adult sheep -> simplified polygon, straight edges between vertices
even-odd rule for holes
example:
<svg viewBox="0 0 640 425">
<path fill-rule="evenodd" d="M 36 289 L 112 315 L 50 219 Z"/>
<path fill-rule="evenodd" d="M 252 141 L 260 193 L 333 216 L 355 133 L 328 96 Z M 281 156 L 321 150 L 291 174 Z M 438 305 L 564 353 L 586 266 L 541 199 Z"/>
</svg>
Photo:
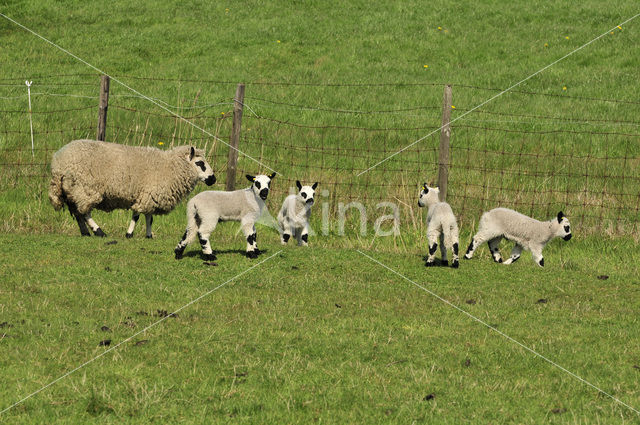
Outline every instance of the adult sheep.
<svg viewBox="0 0 640 425">
<path fill-rule="evenodd" d="M 91 210 L 96 209 L 109 212 L 115 209 L 131 209 L 133 213 L 131 222 L 126 234 L 127 239 L 132 237 L 134 228 L 140 214 L 144 214 L 146 221 L 146 238 L 152 238 L 151 227 L 154 215 L 169 213 L 184 197 L 190 193 L 199 180 L 211 186 L 216 180 L 212 168 L 207 162 L 202 151 L 190 146 L 181 146 L 165 151 L 149 147 L 134 147 L 92 140 L 76 140 L 65 145 L 53 155 L 51 166 L 52 177 L 49 189 L 49 199 L 55 210 L 60 210 L 66 204 L 77 222 L 82 236 L 90 236 L 88 225 L 96 236 L 107 236 L 91 217 Z"/>
</svg>

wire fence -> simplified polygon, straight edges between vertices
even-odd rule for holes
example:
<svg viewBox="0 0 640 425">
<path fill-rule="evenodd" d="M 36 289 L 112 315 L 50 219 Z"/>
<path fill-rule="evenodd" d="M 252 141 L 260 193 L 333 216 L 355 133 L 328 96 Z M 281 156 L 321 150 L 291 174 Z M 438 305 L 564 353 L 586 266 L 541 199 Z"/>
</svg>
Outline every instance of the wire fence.
<svg viewBox="0 0 640 425">
<path fill-rule="evenodd" d="M 476 110 L 451 124 L 447 201 L 452 205 L 462 227 L 472 230 L 483 211 L 500 206 L 512 208 L 540 219 L 550 219 L 561 210 L 570 218 L 577 233 L 638 236 L 640 217 L 640 128 L 640 102 L 634 100 L 610 99 L 516 90 L 498 106 Z M 443 83 L 389 84 L 362 83 L 332 84 L 247 82 L 239 150 L 282 174 L 274 184 L 268 208 L 274 213 L 297 180 L 321 183 L 319 200 L 333 217 L 344 213 L 355 219 L 358 213 L 347 208 L 356 201 L 367 210 L 370 222 L 390 211 L 386 201 L 398 206 L 401 224 L 423 229 L 423 221 L 417 209 L 417 194 L 422 182 L 436 183 L 438 168 L 438 132 L 360 176 L 356 175 L 441 127 Z M 51 155 L 61 146 L 75 139 L 96 137 L 99 78 L 95 74 L 33 77 L 32 110 L 28 110 L 26 87 L 17 79 L 0 79 L 0 157 L 1 197 L 25 197 L 46 203 Z M 122 76 L 118 77 L 142 83 L 156 101 L 212 134 L 207 135 L 173 115 L 130 93 L 111 88 L 105 140 L 130 145 L 154 146 L 163 149 L 189 143 L 205 150 L 223 188 L 232 126 L 234 81 L 184 80 Z M 488 92 L 501 89 L 453 85 L 455 103 L 452 118 L 472 109 Z M 240 154 L 237 165 L 236 185 L 243 187 L 244 175 L 267 171 L 251 159 Z M 34 151 L 30 145 L 29 113 L 33 122 Z M 176 91 L 176 100 L 169 102 L 163 93 Z"/>
</svg>

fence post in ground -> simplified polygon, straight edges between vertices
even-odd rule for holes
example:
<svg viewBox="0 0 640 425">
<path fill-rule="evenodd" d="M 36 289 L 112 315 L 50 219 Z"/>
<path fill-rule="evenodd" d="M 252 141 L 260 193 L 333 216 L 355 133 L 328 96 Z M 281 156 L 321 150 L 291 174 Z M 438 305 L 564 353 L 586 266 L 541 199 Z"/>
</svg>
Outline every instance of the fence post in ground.
<svg viewBox="0 0 640 425">
<path fill-rule="evenodd" d="M 110 78 L 106 75 L 102 75 L 101 78 L 100 91 L 99 110 L 98 119 L 97 134 L 96 139 L 100 141 L 105 141 L 106 126 L 107 120 L 107 112 L 108 106 L 109 90 Z"/>
<path fill-rule="evenodd" d="M 439 150 L 438 185 L 440 192 L 439 196 L 441 201 L 446 201 L 449 165 L 449 153 L 451 129 L 450 128 L 450 121 L 452 105 L 452 89 L 451 85 L 446 85 L 444 89 L 443 100 L 442 126 L 441 130 Z"/>
<path fill-rule="evenodd" d="M 233 123 L 227 165 L 227 173 L 226 190 L 231 191 L 235 189 L 236 174 L 238 155 L 238 147 L 241 130 L 243 109 L 245 86 L 244 84 L 238 84 L 234 100 Z"/>
</svg>

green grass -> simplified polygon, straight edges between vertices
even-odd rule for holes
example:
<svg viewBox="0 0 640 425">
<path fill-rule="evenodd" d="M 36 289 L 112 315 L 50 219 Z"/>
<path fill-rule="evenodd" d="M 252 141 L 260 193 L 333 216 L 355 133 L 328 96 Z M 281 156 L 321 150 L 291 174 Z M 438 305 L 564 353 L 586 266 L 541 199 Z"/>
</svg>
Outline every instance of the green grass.
<svg viewBox="0 0 640 425">
<path fill-rule="evenodd" d="M 316 181 L 329 193 L 315 205 L 312 226 L 321 231 L 323 206 L 329 211 L 329 234 L 311 237 L 311 249 L 286 248 L 272 259 L 0 416 L 3 423 L 310 423 L 637 423 L 637 415 L 359 254 L 361 250 L 630 405 L 640 407 L 637 383 L 640 349 L 636 335 L 638 303 L 639 113 L 640 20 L 632 21 L 453 124 L 448 198 L 459 219 L 465 248 L 482 211 L 496 206 L 512 207 L 543 220 L 562 210 L 571 218 L 575 236 L 570 243 L 555 241 L 545 249 L 546 268 L 537 268 L 527 253 L 512 267 L 493 265 L 484 247 L 458 270 L 422 267 L 425 241 L 424 211 L 415 206 L 420 184 L 437 178 L 438 132 L 358 179 L 354 175 L 441 126 L 442 86 L 453 83 L 453 119 L 637 13 L 634 1 L 558 4 L 539 1 L 423 2 L 320 1 L 174 2 L 3 0 L 0 11 L 145 94 L 159 100 L 226 142 L 229 138 L 235 84 L 247 83 L 240 149 L 279 172 L 267 205 L 274 214 L 295 180 Z M 0 282 L 0 331 L 1 409 L 104 351 L 98 342 L 108 339 L 117 344 L 176 309 L 256 264 L 240 255 L 245 245 L 234 224 L 221 225 L 213 236 L 214 248 L 222 250 L 217 267 L 204 266 L 194 244 L 181 262 L 172 259 L 172 250 L 184 230 L 185 202 L 154 223 L 155 240 L 144 240 L 141 223 L 133 240 L 123 239 L 130 212 L 93 213 L 109 239 L 81 238 L 69 214 L 54 212 L 47 200 L 50 156 L 69 140 L 95 136 L 99 78 L 95 71 L 0 17 Z M 222 189 L 225 183 L 227 147 L 112 81 L 107 138 L 120 143 L 159 146 L 191 143 L 207 150 Z M 375 210 L 378 200 L 400 205 L 400 236 L 372 238 L 373 221 L 389 210 Z M 358 236 L 358 215 L 350 210 L 344 238 L 338 235 L 337 209 L 350 201 L 361 201 L 368 210 L 368 236 Z M 32 80 L 35 155 L 30 149 L 25 79 Z M 260 227 L 259 244 L 270 256 L 280 249 L 274 231 Z M 266 169 L 240 155 L 237 180 Z"/>
<path fill-rule="evenodd" d="M 274 257 L 136 337 L 6 413 L 1 418 L 4 423 L 145 423 L 156 422 L 215 423 L 308 423 L 314 421 L 334 423 L 411 422 L 448 423 L 629 423 L 638 419 L 634 413 L 351 249 L 285 247 L 280 254 L 275 232 L 262 231 L 262 247 Z M 115 345 L 160 319 L 162 311 L 172 312 L 258 263 L 241 256 L 242 241 L 223 231 L 215 238 L 230 249 L 218 255 L 217 267 L 203 265 L 194 246 L 180 262 L 171 257 L 174 239 L 105 239 L 57 236 L 0 236 L 1 256 L 11 259 L 3 269 L 0 323 L 4 322 L 1 339 L 3 380 L 0 396 L 4 408 L 107 349 L 98 344 L 108 338 Z M 462 262 L 460 269 L 440 268 L 425 269 L 418 249 L 410 254 L 365 253 L 630 405 L 638 407 L 640 399 L 636 386 L 640 348 L 635 333 L 640 284 L 634 243 L 622 241 L 612 246 L 593 239 L 565 243 L 552 243 L 545 251 L 548 266 L 539 269 L 527 255 L 511 267 L 495 265 L 484 248 L 474 260 Z"/>
</svg>

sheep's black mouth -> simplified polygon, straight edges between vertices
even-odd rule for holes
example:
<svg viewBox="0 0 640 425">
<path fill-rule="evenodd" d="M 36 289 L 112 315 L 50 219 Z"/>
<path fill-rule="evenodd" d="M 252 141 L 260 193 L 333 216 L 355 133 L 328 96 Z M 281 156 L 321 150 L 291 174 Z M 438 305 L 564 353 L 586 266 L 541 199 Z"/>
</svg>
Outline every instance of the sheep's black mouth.
<svg viewBox="0 0 640 425">
<path fill-rule="evenodd" d="M 212 175 L 206 178 L 204 182 L 205 182 L 206 185 L 210 186 L 216 182 L 216 178 L 215 175 L 212 174 Z"/>
<path fill-rule="evenodd" d="M 259 195 L 262 200 L 266 200 L 268 195 L 269 194 L 262 194 L 262 193 Z"/>
<path fill-rule="evenodd" d="M 313 205 L 314 201 L 313 199 L 308 199 L 306 202 L 306 204 Z"/>
</svg>

